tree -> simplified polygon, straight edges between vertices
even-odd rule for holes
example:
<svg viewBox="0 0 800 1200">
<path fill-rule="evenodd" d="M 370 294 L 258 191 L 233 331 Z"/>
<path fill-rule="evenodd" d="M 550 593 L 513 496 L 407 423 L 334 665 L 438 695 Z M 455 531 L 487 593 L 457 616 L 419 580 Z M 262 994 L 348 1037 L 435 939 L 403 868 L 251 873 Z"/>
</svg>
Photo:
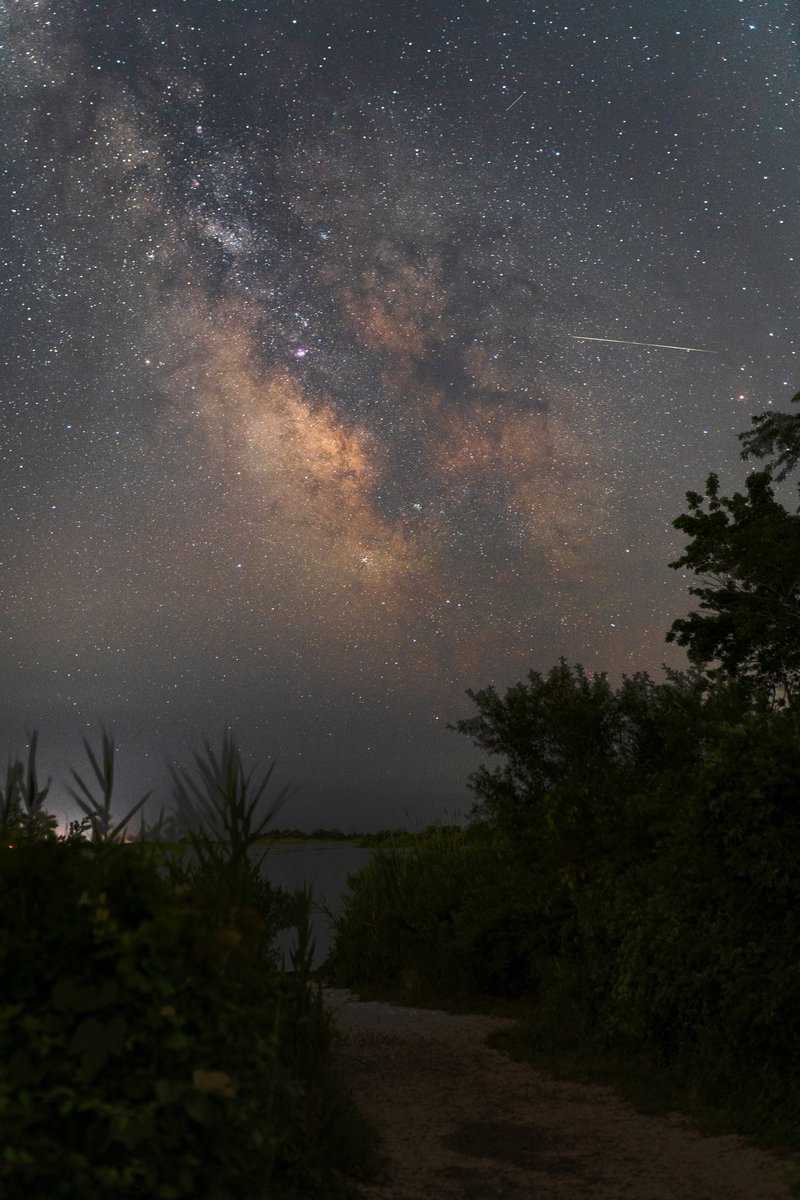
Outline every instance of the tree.
<svg viewBox="0 0 800 1200">
<path fill-rule="evenodd" d="M 755 457 L 763 459 L 772 456 L 773 461 L 769 464 L 771 472 L 777 471 L 774 476 L 777 482 L 782 482 L 800 461 L 800 413 L 765 412 L 752 417 L 753 429 L 739 434 L 739 439 L 743 445 L 742 458 Z M 789 402 L 793 404 L 800 404 L 800 391 Z"/>
<path fill-rule="evenodd" d="M 470 785 L 478 800 L 477 810 L 516 833 L 541 817 L 542 804 L 549 790 L 571 775 L 595 779 L 613 766 L 617 739 L 614 694 L 605 674 L 589 676 L 580 665 L 573 670 L 563 658 L 544 678 L 539 672 L 529 671 L 527 683 L 518 683 L 501 696 L 493 686 L 467 693 L 479 710 L 480 715 L 456 722 L 455 729 L 471 738 L 475 745 L 503 762 L 492 769 L 482 765 L 470 778 Z"/>
<path fill-rule="evenodd" d="M 753 418 L 754 431 L 740 435 L 745 447 L 742 457 L 778 455 L 764 470 L 748 475 L 745 492 L 721 497 L 718 476 L 709 475 L 704 497 L 695 492 L 686 493 L 689 511 L 676 519 L 673 525 L 691 538 L 682 556 L 669 565 L 676 570 L 687 566 L 700 578 L 700 585 L 688 588 L 700 601 L 699 610 L 673 622 L 666 639 L 686 647 L 690 662 L 706 670 L 709 676 L 746 679 L 768 691 L 776 703 L 791 702 L 800 685 L 800 513 L 789 513 L 774 496 L 773 479 L 783 480 L 800 459 L 800 414 L 766 413 Z"/>
<path fill-rule="evenodd" d="M 481 766 L 470 777 L 470 786 L 477 799 L 475 813 L 505 829 L 514 838 L 533 833 L 537 840 L 578 830 L 593 837 L 619 820 L 633 828 L 646 824 L 665 796 L 671 806 L 700 764 L 711 729 L 721 718 L 738 720 L 748 704 L 734 686 L 715 689 L 711 705 L 709 683 L 699 672 L 668 671 L 665 683 L 656 683 L 644 671 L 623 679 L 621 686 L 614 690 L 605 674 L 588 674 L 580 665 L 572 669 L 563 658 L 545 677 L 536 671 L 501 695 L 492 687 L 467 693 L 478 709 L 478 715 L 455 723 L 453 727 L 499 763 Z M 635 820 L 630 808 L 638 806 Z"/>
</svg>

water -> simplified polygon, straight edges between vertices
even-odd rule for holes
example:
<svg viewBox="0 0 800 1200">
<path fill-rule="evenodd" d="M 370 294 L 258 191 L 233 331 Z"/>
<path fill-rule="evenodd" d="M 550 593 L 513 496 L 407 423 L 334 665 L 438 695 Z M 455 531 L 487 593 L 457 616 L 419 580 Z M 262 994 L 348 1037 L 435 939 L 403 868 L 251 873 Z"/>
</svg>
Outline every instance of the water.
<svg viewBox="0 0 800 1200">
<path fill-rule="evenodd" d="M 291 891 L 306 885 L 312 888 L 315 901 L 322 904 L 335 916 L 343 911 L 347 889 L 347 877 L 367 864 L 374 851 L 347 843 L 320 843 L 289 846 L 275 845 L 268 851 L 261 870 L 272 883 Z M 333 935 L 330 920 L 324 913 L 313 911 L 312 925 L 316 946 L 313 964 L 315 968 L 322 963 L 332 947 Z M 290 951 L 296 944 L 296 932 L 288 930 L 279 935 L 276 944 L 284 956 L 284 965 L 290 966 Z"/>
</svg>

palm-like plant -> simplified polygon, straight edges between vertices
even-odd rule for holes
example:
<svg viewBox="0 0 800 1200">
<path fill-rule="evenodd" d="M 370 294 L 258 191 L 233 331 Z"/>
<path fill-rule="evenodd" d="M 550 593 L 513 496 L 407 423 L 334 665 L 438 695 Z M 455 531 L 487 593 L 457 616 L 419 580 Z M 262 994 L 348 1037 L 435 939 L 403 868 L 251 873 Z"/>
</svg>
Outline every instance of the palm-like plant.
<svg viewBox="0 0 800 1200">
<path fill-rule="evenodd" d="M 166 866 L 173 884 L 189 883 L 198 902 L 239 913 L 254 909 L 263 923 L 262 934 L 257 943 L 257 953 L 270 954 L 275 933 L 292 921 L 287 909 L 289 895 L 271 884 L 260 870 L 268 850 L 259 856 L 251 857 L 251 851 L 264 838 L 267 828 L 289 793 L 289 785 L 282 787 L 268 804 L 264 804 L 265 794 L 272 779 L 276 763 L 271 764 L 260 781 L 254 781 L 254 771 L 246 772 L 231 732 L 225 731 L 219 753 L 205 740 L 202 752 L 195 752 L 195 773 L 171 765 L 175 820 L 178 836 L 186 840 L 194 857 L 187 862 L 183 852 L 167 860 Z"/>
<path fill-rule="evenodd" d="M 70 794 L 91 822 L 92 842 L 111 842 L 124 840 L 127 827 L 134 816 L 143 806 L 152 793 L 148 792 L 138 800 L 120 821 L 115 822 L 110 814 L 114 782 L 115 741 L 101 724 L 102 746 L 100 758 L 96 756 L 88 740 L 84 738 L 83 744 L 100 791 L 100 797 L 96 797 L 84 779 L 73 768 L 71 774 L 79 790 L 68 786 Z"/>
<path fill-rule="evenodd" d="M 170 770 L 179 828 L 189 840 L 202 865 L 217 861 L 221 852 L 231 865 L 241 867 L 249 861 L 249 851 L 263 839 L 269 825 L 289 794 L 289 785 L 285 785 L 259 817 L 258 810 L 272 777 L 276 763 L 270 765 L 260 783 L 254 782 L 255 767 L 249 774 L 245 771 L 241 756 L 230 731 L 223 733 L 221 751 L 217 754 L 207 740 L 203 743 L 204 754 L 195 752 L 196 776 L 171 765 Z M 266 856 L 266 851 L 254 866 L 258 869 Z"/>
<path fill-rule="evenodd" d="M 25 836 L 36 838 L 51 835 L 57 824 L 56 818 L 45 810 L 43 806 L 50 787 L 50 779 L 42 788 L 39 783 L 36 763 L 38 732 L 28 734 L 28 755 L 27 766 L 18 758 L 8 761 L 5 788 L 0 790 L 0 829 L 6 834 L 21 833 Z"/>
</svg>

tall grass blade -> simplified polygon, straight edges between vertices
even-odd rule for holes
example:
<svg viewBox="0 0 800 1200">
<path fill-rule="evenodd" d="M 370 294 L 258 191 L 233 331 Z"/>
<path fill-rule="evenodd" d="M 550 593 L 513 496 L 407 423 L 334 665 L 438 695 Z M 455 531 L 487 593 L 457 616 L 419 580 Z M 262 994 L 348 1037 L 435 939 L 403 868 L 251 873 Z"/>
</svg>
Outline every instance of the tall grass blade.
<svg viewBox="0 0 800 1200">
<path fill-rule="evenodd" d="M 262 837 L 289 794 L 289 785 L 284 786 L 257 822 L 256 815 L 277 764 L 271 763 L 258 787 L 253 784 L 255 768 L 246 774 L 237 746 L 230 731 L 224 732 L 219 755 L 207 739 L 203 744 L 203 752 L 194 752 L 195 775 L 182 772 L 174 765 L 170 766 L 173 792 L 179 819 L 199 856 L 214 853 L 214 845 L 224 844 L 230 861 L 243 863 L 251 849 Z"/>
<path fill-rule="evenodd" d="M 88 784 L 75 769 L 71 769 L 71 774 L 80 791 L 68 786 L 69 793 L 91 822 L 93 840 L 99 842 L 123 840 L 128 825 L 136 813 L 140 810 L 152 793 L 148 792 L 130 808 L 122 820 L 114 824 L 112 820 L 111 808 L 114 783 L 115 741 L 101 724 L 102 746 L 102 765 L 87 739 L 83 738 L 83 745 L 91 767 L 100 790 L 100 798 L 96 798 Z"/>
<path fill-rule="evenodd" d="M 50 788 L 51 780 L 49 779 L 43 788 L 39 788 L 36 766 L 36 759 L 38 740 L 38 731 L 33 731 L 29 736 L 29 748 L 27 772 L 27 777 L 25 785 L 25 800 L 28 813 L 31 817 L 40 812 Z"/>
</svg>

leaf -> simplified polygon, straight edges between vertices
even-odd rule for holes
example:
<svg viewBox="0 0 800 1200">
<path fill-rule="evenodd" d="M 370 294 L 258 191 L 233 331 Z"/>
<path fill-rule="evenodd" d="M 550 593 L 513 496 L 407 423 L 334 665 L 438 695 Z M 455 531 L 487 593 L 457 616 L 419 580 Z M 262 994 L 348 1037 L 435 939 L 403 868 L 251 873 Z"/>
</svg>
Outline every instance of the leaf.
<svg viewBox="0 0 800 1200">
<path fill-rule="evenodd" d="M 129 1150 L 133 1150 L 144 1142 L 152 1138 L 155 1132 L 153 1114 L 149 1112 L 139 1113 L 132 1113 L 126 1112 L 117 1115 L 114 1120 L 110 1140 L 121 1143 Z"/>
<path fill-rule="evenodd" d="M 195 1090 L 203 1094 L 220 1094 L 227 1097 L 233 1097 L 235 1093 L 235 1085 L 229 1075 L 219 1070 L 213 1070 L 195 1069 L 192 1076 L 192 1085 Z"/>
<path fill-rule="evenodd" d="M 70 1010 L 77 1013 L 96 1011 L 116 1002 L 118 988 L 115 980 L 106 980 L 97 985 L 88 984 L 78 976 L 64 977 L 56 983 L 51 994 L 51 1002 L 56 1009 L 63 1011 Z"/>
<path fill-rule="evenodd" d="M 174 1103 L 181 1093 L 182 1089 L 181 1085 L 175 1081 L 161 1078 L 157 1080 L 154 1086 L 154 1092 L 159 1103 L 163 1105 L 170 1105 Z"/>
<path fill-rule="evenodd" d="M 68 1048 L 68 1052 L 81 1058 L 83 1068 L 87 1075 L 93 1076 L 105 1066 L 109 1057 L 120 1052 L 124 1047 L 128 1031 L 128 1021 L 118 1014 L 106 1023 L 94 1017 L 89 1017 L 82 1021 L 73 1035 Z"/>
</svg>

